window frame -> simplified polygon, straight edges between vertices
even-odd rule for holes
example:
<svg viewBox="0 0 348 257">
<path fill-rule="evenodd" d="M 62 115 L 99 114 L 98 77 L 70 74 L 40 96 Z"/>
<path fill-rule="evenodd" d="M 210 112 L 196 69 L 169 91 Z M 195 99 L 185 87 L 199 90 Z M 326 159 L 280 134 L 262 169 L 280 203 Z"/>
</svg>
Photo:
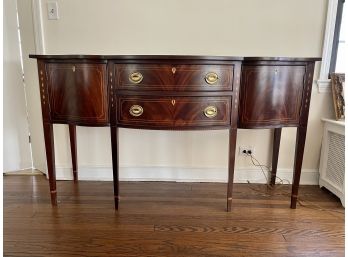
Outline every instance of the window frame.
<svg viewBox="0 0 348 257">
<path fill-rule="evenodd" d="M 331 93 L 331 81 L 329 77 L 330 72 L 334 71 L 336 64 L 339 36 L 342 18 L 343 5 L 346 0 L 329 0 L 328 3 L 325 33 L 323 46 L 322 59 L 319 79 L 317 80 L 318 90 L 319 93 Z"/>
<path fill-rule="evenodd" d="M 329 77 L 330 79 L 330 74 L 335 71 L 337 59 L 338 47 L 339 43 L 341 26 L 342 20 L 343 8 L 345 0 L 338 0 L 338 3 L 336 17 L 334 32 L 333 42 L 331 58 L 330 63 L 329 73 Z"/>
</svg>

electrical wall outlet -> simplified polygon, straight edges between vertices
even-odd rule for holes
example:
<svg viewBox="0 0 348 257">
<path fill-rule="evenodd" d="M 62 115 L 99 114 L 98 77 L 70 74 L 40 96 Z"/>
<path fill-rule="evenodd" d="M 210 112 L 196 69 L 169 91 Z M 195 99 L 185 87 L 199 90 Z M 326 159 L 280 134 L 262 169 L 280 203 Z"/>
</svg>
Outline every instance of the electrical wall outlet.
<svg viewBox="0 0 348 257">
<path fill-rule="evenodd" d="M 255 148 L 252 146 L 239 146 L 239 155 L 245 156 L 250 155 L 250 154 L 255 155 Z"/>
<path fill-rule="evenodd" d="M 58 20 L 59 18 L 58 9 L 58 5 L 57 1 L 49 1 L 51 2 L 47 2 L 48 19 L 51 20 Z"/>
</svg>

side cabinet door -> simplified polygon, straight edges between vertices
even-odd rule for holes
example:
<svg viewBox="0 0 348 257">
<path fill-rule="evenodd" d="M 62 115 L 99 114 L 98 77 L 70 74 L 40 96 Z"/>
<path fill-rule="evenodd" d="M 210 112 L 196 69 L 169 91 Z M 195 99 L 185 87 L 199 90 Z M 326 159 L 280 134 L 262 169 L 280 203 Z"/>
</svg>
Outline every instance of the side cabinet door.
<svg viewBox="0 0 348 257">
<path fill-rule="evenodd" d="M 300 119 L 301 104 L 305 78 L 306 69 L 305 65 L 290 66 L 278 65 L 259 65 L 244 65 L 242 68 L 242 74 L 239 117 L 239 127 L 243 128 L 264 127 L 290 126 L 297 125 Z"/>
<path fill-rule="evenodd" d="M 70 123 L 84 125 L 107 125 L 109 121 L 106 74 L 106 64 L 102 63 L 47 63 L 46 67 L 48 83 L 48 89 L 52 121 L 59 123 Z"/>
</svg>

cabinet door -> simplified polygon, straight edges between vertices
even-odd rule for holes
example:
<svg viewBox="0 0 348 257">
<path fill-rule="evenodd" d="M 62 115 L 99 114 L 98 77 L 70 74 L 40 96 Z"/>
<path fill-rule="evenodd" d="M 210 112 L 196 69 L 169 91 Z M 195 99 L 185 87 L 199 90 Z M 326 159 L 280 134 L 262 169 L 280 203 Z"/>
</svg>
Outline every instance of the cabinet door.
<svg viewBox="0 0 348 257">
<path fill-rule="evenodd" d="M 244 128 L 262 127 L 295 126 L 299 123 L 302 98 L 306 70 L 305 66 L 300 65 L 296 66 L 272 65 L 246 65 L 242 67 L 242 74 L 239 117 L 239 127 Z"/>
<path fill-rule="evenodd" d="M 52 121 L 58 123 L 71 123 L 83 125 L 108 125 L 108 106 L 107 93 L 106 70 L 106 64 L 94 63 L 47 63 L 46 67 L 48 82 L 49 100 L 50 104 Z"/>
</svg>

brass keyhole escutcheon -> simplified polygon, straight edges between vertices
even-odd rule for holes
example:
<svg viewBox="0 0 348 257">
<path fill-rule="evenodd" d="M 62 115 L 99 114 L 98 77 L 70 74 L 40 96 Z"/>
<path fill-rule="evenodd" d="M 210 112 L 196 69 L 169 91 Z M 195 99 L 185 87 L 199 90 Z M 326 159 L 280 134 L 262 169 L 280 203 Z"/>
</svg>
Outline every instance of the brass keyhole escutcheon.
<svg viewBox="0 0 348 257">
<path fill-rule="evenodd" d="M 172 73 L 175 74 L 176 72 L 176 68 L 174 67 L 172 67 Z"/>
<path fill-rule="evenodd" d="M 129 77 L 130 82 L 134 83 L 135 84 L 139 84 L 143 79 L 143 75 L 139 72 L 134 72 L 130 74 Z"/>
<path fill-rule="evenodd" d="M 76 68 L 74 64 L 72 67 L 72 71 L 75 72 L 76 70 Z"/>
<path fill-rule="evenodd" d="M 143 108 L 139 105 L 135 105 L 131 106 L 131 107 L 129 111 L 132 116 L 137 117 L 142 115 L 143 113 Z"/>
<path fill-rule="evenodd" d="M 205 78 L 206 84 L 207 82 L 210 86 L 211 85 L 215 84 L 218 80 L 219 79 L 218 75 L 214 72 L 210 72 L 206 74 Z"/>
<path fill-rule="evenodd" d="M 176 102 L 175 99 L 172 99 L 171 102 L 173 106 L 174 106 Z"/>
<path fill-rule="evenodd" d="M 214 118 L 217 114 L 217 107 L 215 106 L 209 106 L 205 108 L 204 111 L 204 115 L 208 118 Z"/>
</svg>

